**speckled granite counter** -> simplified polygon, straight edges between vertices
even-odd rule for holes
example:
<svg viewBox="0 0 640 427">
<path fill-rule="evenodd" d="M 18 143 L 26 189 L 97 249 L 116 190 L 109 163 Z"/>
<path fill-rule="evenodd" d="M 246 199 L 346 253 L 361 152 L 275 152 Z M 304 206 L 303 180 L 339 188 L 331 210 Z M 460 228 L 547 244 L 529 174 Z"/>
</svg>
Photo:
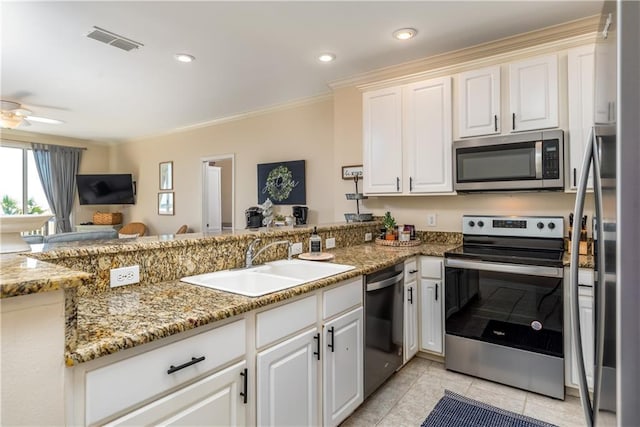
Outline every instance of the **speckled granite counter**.
<svg viewBox="0 0 640 427">
<path fill-rule="evenodd" d="M 171 281 L 150 285 L 123 287 L 89 298 L 78 298 L 78 343 L 76 351 L 66 353 L 66 362 L 69 366 L 132 347 L 281 301 L 363 274 L 391 265 L 413 255 L 443 256 L 445 251 L 458 245 L 458 243 L 448 244 L 428 243 L 419 246 L 399 249 L 369 244 L 332 250 L 337 263 L 353 265 L 357 268 L 348 272 L 260 297 L 254 298 L 223 292 L 175 281 Z"/>
<path fill-rule="evenodd" d="M 61 289 L 73 289 L 88 282 L 93 275 L 87 273 L 73 270 L 57 265 L 41 261 L 19 254 L 5 254 L 0 257 L 0 298 L 5 298 L 43 292 L 53 291 Z"/>
</svg>

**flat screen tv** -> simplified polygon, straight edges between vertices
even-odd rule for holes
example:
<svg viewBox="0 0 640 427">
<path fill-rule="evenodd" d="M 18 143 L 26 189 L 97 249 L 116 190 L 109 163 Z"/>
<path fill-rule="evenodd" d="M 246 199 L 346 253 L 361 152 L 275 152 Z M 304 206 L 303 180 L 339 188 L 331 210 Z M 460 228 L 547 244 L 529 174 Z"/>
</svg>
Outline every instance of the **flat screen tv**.
<svg viewBox="0 0 640 427">
<path fill-rule="evenodd" d="M 131 174 L 101 174 L 99 175 L 76 175 L 76 179 L 80 205 L 97 205 L 120 204 L 135 204 L 134 191 L 134 186 Z"/>
</svg>

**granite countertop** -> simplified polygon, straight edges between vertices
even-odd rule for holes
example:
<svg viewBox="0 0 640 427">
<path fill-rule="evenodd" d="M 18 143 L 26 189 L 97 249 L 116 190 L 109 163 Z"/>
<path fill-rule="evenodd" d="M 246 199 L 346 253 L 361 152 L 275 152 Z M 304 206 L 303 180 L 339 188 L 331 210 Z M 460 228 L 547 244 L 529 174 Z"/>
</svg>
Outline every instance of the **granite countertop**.
<svg viewBox="0 0 640 427">
<path fill-rule="evenodd" d="M 457 244 L 431 244 L 427 243 L 414 247 L 394 248 L 369 244 L 332 250 L 336 263 L 354 265 L 355 269 L 344 273 L 260 297 L 253 298 L 220 291 L 176 281 L 163 282 L 159 284 L 121 287 L 100 295 L 89 298 L 78 298 L 77 329 L 78 333 L 76 350 L 66 354 L 66 364 L 70 366 L 178 333 L 307 293 L 359 275 L 366 274 L 393 264 L 415 255 L 443 256 L 444 252 L 453 248 Z"/>
<path fill-rule="evenodd" d="M 43 292 L 75 288 L 91 280 L 92 274 L 73 270 L 57 265 L 41 261 L 19 254 L 3 254 L 0 258 L 0 298 L 5 298 Z"/>
</svg>

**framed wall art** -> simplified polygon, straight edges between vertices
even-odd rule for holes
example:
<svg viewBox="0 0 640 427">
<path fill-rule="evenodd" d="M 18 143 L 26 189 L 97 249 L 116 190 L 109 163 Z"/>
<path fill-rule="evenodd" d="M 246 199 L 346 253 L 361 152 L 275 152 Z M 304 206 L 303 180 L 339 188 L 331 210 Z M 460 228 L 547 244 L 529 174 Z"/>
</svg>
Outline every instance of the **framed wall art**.
<svg viewBox="0 0 640 427">
<path fill-rule="evenodd" d="M 168 161 L 166 162 L 161 162 L 159 165 L 159 190 L 173 190 L 173 161 Z"/>
<path fill-rule="evenodd" d="M 174 215 L 174 192 L 164 192 L 162 193 L 158 193 L 158 215 Z"/>
<path fill-rule="evenodd" d="M 258 191 L 258 203 L 261 204 L 268 198 L 272 201 L 274 205 L 302 205 L 306 204 L 305 174 L 305 160 L 261 164 L 257 164 Z"/>
</svg>

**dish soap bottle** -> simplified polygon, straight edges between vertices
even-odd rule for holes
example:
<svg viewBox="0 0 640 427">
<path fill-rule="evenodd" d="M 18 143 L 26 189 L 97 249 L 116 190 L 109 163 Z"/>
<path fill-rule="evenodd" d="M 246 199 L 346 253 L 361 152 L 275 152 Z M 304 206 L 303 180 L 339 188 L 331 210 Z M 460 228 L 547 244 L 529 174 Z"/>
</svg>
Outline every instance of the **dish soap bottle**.
<svg viewBox="0 0 640 427">
<path fill-rule="evenodd" d="M 318 237 L 317 231 L 317 227 L 314 227 L 314 229 L 309 242 L 309 251 L 311 255 L 320 255 L 322 250 L 322 240 L 319 235 Z"/>
</svg>

